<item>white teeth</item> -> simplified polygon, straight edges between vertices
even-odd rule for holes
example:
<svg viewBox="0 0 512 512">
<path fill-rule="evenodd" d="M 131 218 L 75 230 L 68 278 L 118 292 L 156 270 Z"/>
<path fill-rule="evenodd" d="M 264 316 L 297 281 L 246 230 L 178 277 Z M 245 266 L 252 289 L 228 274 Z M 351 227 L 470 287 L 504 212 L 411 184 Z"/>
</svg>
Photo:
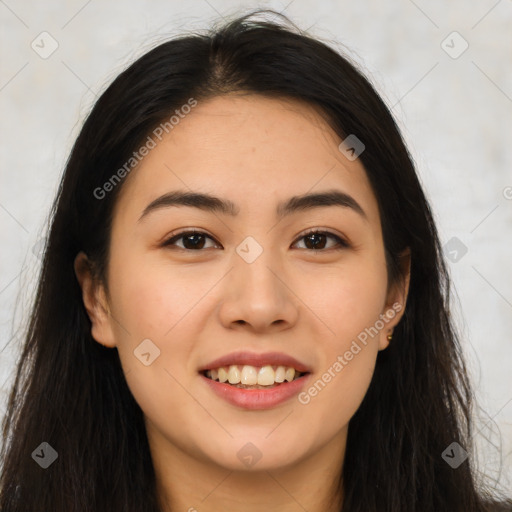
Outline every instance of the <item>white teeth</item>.
<svg viewBox="0 0 512 512">
<path fill-rule="evenodd" d="M 218 369 L 218 376 L 219 382 L 223 383 L 227 381 L 228 381 L 228 374 L 224 367 L 222 367 Z"/>
<path fill-rule="evenodd" d="M 258 375 L 257 371 L 255 367 L 249 366 L 245 366 L 244 365 L 241 373 L 241 383 L 247 385 L 254 385 L 258 383 Z"/>
<path fill-rule="evenodd" d="M 236 384 L 240 383 L 240 379 L 241 375 L 238 366 L 232 365 L 229 367 L 228 376 L 228 380 L 230 384 Z"/>
<path fill-rule="evenodd" d="M 290 382 L 294 379 L 295 373 L 295 369 L 293 368 L 287 368 L 286 371 L 285 375 L 285 379 L 289 382 Z"/>
<path fill-rule="evenodd" d="M 270 366 L 263 366 L 265 367 L 261 367 L 257 375 L 257 384 L 260 385 L 270 385 L 274 384 L 275 380 L 275 373 L 272 367 Z"/>
<path fill-rule="evenodd" d="M 284 382 L 286 373 L 286 371 L 285 367 L 281 366 L 278 366 L 275 373 L 275 382 L 281 383 Z"/>
<path fill-rule="evenodd" d="M 205 375 L 210 379 L 224 383 L 228 382 L 233 385 L 238 385 L 238 387 L 253 386 L 257 387 L 266 386 L 272 386 L 286 382 L 291 382 L 303 375 L 292 367 L 279 366 L 275 367 L 268 365 L 261 367 L 256 367 L 249 365 L 237 366 L 239 365 L 230 365 L 232 366 L 206 370 Z"/>
</svg>

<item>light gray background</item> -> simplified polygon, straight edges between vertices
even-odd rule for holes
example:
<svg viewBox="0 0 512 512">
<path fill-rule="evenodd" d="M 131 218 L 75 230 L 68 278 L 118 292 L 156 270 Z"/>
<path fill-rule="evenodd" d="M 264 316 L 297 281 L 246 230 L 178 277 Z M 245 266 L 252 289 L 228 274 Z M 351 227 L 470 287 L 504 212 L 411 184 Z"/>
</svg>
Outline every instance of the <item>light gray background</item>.
<svg viewBox="0 0 512 512">
<path fill-rule="evenodd" d="M 87 112 L 103 88 L 126 65 L 157 42 L 185 30 L 208 28 L 216 18 L 262 5 L 287 13 L 296 24 L 318 37 L 346 45 L 387 102 L 402 129 L 435 212 L 444 245 L 455 236 L 468 249 L 466 254 L 452 246 L 446 255 L 456 260 L 449 263 L 459 301 L 453 304 L 480 405 L 476 422 L 480 443 L 479 458 L 490 463 L 484 469 L 505 488 L 512 489 L 512 286 L 511 254 L 512 216 L 512 72 L 512 0 L 454 1 L 398 0 L 383 2 L 375 0 L 238 2 L 229 0 L 151 1 L 76 0 L 65 2 L 0 0 L 1 42 L 0 112 L 0 218 L 2 257 L 0 263 L 0 348 L 0 416 L 3 412 L 20 341 L 16 331 L 23 327 L 39 270 L 37 243 L 45 233 L 45 222 L 66 158 Z M 30 47 L 34 40 L 41 53 L 51 48 L 49 36 L 38 36 L 45 30 L 60 46 L 45 60 Z M 483 435 L 491 436 L 492 444 L 484 444 Z M 489 430 L 500 428 L 501 439 Z M 499 452 L 504 460 L 500 475 Z M 466 40 L 469 47 L 459 57 Z"/>
</svg>

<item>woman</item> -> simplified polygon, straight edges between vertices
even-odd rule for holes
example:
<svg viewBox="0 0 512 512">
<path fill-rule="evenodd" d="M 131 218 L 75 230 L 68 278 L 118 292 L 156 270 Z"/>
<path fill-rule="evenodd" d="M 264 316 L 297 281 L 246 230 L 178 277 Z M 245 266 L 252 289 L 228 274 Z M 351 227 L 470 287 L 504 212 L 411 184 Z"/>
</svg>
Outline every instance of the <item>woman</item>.
<svg viewBox="0 0 512 512">
<path fill-rule="evenodd" d="M 71 152 L 56 202 L 37 295 L 5 421 L 0 504 L 1 512 L 44 511 L 298 510 L 439 512 L 499 510 L 487 491 L 477 489 L 471 454 L 471 390 L 448 309 L 449 282 L 435 225 L 410 157 L 390 113 L 367 80 L 344 57 L 298 30 L 253 20 L 250 15 L 228 23 L 209 35 L 186 36 L 164 43 L 140 58 L 118 77 L 96 102 Z"/>
</svg>

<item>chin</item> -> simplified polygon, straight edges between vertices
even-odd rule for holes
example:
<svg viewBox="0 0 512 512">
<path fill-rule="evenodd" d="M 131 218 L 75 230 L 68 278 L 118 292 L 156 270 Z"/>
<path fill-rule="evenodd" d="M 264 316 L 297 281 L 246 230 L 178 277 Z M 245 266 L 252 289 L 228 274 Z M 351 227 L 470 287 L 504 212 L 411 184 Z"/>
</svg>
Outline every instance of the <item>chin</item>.
<svg viewBox="0 0 512 512">
<path fill-rule="evenodd" d="M 295 464 L 307 453 L 302 453 L 304 450 L 304 443 L 298 438 L 295 443 L 289 443 L 285 445 L 282 440 L 277 438 L 272 440 L 269 438 L 253 436 L 246 432 L 243 436 L 237 437 L 230 439 L 228 443 L 222 443 L 214 453 L 212 453 L 210 444 L 207 455 L 211 462 L 223 468 L 233 471 L 249 471 L 253 472 L 279 470 Z M 289 436 L 287 440 L 292 441 Z M 265 435 L 268 436 L 268 430 Z"/>
</svg>

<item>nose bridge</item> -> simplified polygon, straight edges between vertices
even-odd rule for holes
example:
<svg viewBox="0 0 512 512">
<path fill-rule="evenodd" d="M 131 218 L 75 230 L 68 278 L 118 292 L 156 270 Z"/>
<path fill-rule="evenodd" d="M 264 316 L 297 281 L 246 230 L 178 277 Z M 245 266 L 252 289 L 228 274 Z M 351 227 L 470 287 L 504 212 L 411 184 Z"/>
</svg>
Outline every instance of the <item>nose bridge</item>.
<svg viewBox="0 0 512 512">
<path fill-rule="evenodd" d="M 240 277 L 242 287 L 238 291 L 250 297 L 254 305 L 260 300 L 264 300 L 267 304 L 281 302 L 284 291 L 281 288 L 284 284 L 277 278 L 281 265 L 277 252 L 272 250 L 272 248 L 263 248 L 253 237 L 247 237 L 236 249 L 235 267 L 234 269 L 235 275 Z"/>
<path fill-rule="evenodd" d="M 228 283 L 222 309 L 222 319 L 224 323 L 232 324 L 234 322 L 250 324 L 256 329 L 263 329 L 274 324 L 293 323 L 297 315 L 296 306 L 293 301 L 293 295 L 285 283 L 284 274 L 278 252 L 262 247 L 253 237 L 248 237 L 236 248 L 236 252 L 233 256 L 233 266 Z"/>
</svg>

